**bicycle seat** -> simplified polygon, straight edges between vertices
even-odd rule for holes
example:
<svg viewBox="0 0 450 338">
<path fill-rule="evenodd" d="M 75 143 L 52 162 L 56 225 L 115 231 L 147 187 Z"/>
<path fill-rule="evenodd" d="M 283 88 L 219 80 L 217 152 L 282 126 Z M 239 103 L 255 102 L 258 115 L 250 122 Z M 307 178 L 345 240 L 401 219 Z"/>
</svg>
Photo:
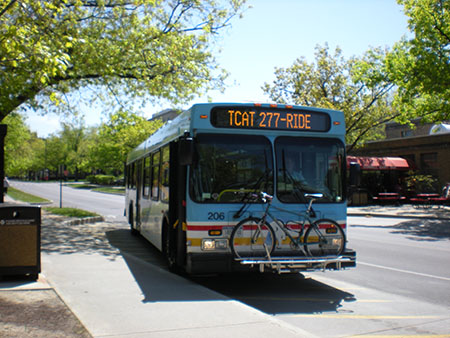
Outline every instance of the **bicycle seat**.
<svg viewBox="0 0 450 338">
<path fill-rule="evenodd" d="M 322 193 L 308 193 L 304 195 L 307 198 L 311 198 L 318 199 L 323 198 L 324 194 Z"/>
<path fill-rule="evenodd" d="M 266 201 L 271 201 L 273 200 L 273 196 L 268 194 L 264 192 L 261 192 L 260 195 L 261 198 L 264 203 L 266 203 Z"/>
</svg>

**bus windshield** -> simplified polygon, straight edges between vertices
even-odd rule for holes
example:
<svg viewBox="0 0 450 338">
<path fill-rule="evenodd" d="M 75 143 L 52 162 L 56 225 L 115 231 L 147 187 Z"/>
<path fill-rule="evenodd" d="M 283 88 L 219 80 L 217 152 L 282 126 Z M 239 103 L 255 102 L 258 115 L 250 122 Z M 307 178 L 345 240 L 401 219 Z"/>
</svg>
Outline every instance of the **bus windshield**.
<svg viewBox="0 0 450 338">
<path fill-rule="evenodd" d="M 306 193 L 323 193 L 324 197 L 317 202 L 340 202 L 344 200 L 343 192 L 345 167 L 344 160 L 344 146 L 341 141 L 335 139 L 313 138 L 291 137 L 278 137 L 275 141 L 275 147 L 277 171 L 277 195 L 281 202 L 292 203 L 306 202 L 304 195 Z"/>
<path fill-rule="evenodd" d="M 191 167 L 190 184 L 190 191 L 192 199 L 197 202 L 216 203 L 242 203 L 249 193 L 261 190 L 273 195 L 273 160 L 271 142 L 263 136 L 243 135 L 201 134 L 196 137 L 196 159 Z"/>
</svg>

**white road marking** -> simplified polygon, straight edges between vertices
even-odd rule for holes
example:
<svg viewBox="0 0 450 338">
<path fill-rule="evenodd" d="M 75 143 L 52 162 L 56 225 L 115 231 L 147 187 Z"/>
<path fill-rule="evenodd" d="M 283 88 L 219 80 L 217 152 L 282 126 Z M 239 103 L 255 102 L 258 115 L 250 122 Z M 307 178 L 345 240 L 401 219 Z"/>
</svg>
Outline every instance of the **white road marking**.
<svg viewBox="0 0 450 338">
<path fill-rule="evenodd" d="M 406 270 L 388 267 L 369 263 L 362 262 L 358 261 L 356 264 L 369 266 L 382 269 L 394 271 L 404 273 L 411 274 L 424 277 L 433 278 L 442 280 L 446 281 L 450 281 L 450 278 L 438 276 L 422 273 L 415 272 Z"/>
</svg>

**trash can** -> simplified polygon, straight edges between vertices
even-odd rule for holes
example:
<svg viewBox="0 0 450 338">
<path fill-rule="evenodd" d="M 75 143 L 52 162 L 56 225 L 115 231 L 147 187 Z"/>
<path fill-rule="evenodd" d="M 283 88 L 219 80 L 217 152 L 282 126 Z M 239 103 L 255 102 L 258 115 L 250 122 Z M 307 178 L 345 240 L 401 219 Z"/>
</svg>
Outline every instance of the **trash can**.
<svg viewBox="0 0 450 338">
<path fill-rule="evenodd" d="M 41 210 L 39 206 L 21 205 L 8 203 L 4 203 L 0 205 L 0 276 L 9 275 L 27 275 L 33 279 L 37 279 L 40 272 L 41 272 L 40 243 Z"/>
</svg>

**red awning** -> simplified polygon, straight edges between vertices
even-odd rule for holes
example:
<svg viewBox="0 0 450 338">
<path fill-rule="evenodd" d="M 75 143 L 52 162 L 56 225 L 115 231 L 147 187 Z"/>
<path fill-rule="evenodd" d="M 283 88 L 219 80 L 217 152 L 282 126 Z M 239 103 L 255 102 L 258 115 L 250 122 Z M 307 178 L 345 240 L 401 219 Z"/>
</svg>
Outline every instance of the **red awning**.
<svg viewBox="0 0 450 338">
<path fill-rule="evenodd" d="M 414 169 L 411 163 L 409 163 L 406 159 L 399 157 L 365 157 L 347 156 L 347 167 L 349 167 L 351 163 L 359 163 L 361 170 L 412 170 Z"/>
</svg>

